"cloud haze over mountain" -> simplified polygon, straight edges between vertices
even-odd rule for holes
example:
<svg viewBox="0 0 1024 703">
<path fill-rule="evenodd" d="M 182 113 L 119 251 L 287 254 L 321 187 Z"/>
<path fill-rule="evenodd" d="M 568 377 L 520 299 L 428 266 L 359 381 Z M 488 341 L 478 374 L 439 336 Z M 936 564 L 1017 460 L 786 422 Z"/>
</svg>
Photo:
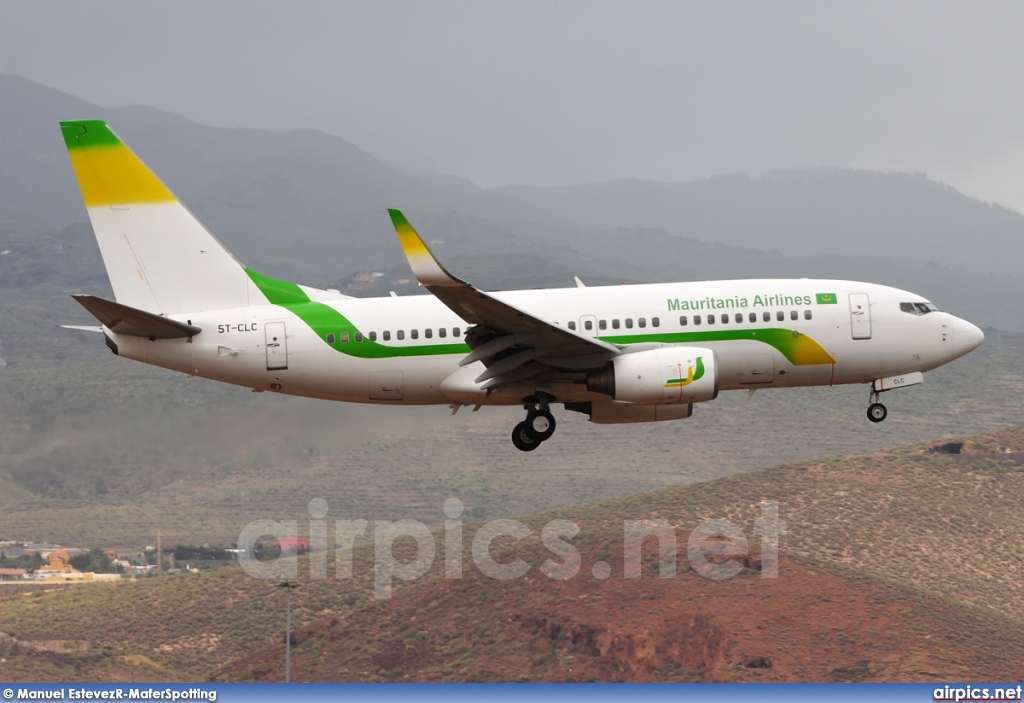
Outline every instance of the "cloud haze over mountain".
<svg viewBox="0 0 1024 703">
<path fill-rule="evenodd" d="M 85 9 L 45 0 L 6 3 L 0 30 L 0 71 L 18 74 L 104 106 L 153 105 L 208 124 L 288 130 L 307 127 L 327 131 L 404 168 L 464 175 L 483 186 L 514 184 L 556 185 L 633 177 L 677 182 L 736 172 L 760 173 L 781 168 L 830 167 L 926 173 L 975 197 L 1024 211 L 1024 141 L 1019 130 L 1024 94 L 1014 88 L 1024 49 L 1017 35 L 1024 22 L 1024 6 L 1018 3 L 868 2 L 845 4 L 801 2 L 748 3 L 456 2 L 307 2 L 300 5 L 254 2 L 148 4 L 99 0 Z"/>
</svg>

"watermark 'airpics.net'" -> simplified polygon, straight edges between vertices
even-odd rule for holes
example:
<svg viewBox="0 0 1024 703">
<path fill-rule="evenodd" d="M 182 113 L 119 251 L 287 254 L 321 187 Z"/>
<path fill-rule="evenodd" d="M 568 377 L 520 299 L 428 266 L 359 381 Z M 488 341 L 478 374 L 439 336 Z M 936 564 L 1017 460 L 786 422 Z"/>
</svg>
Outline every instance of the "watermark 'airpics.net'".
<svg viewBox="0 0 1024 703">
<path fill-rule="evenodd" d="M 329 540 L 328 503 L 320 497 L 309 501 L 308 542 L 309 579 L 328 579 L 327 550 L 335 550 L 334 579 L 350 579 L 354 577 L 353 551 L 357 539 L 371 539 L 373 546 L 374 594 L 377 599 L 389 599 L 395 579 L 407 583 L 426 575 L 436 561 L 438 536 L 419 520 L 373 520 L 372 524 L 365 519 L 333 520 L 333 540 Z M 712 580 L 733 578 L 749 565 L 759 569 L 761 578 L 777 578 L 779 538 L 785 531 L 785 522 L 779 519 L 777 501 L 760 501 L 760 517 L 752 528 L 760 542 L 760 554 L 751 555 L 744 530 L 726 519 L 707 520 L 694 527 L 687 538 L 687 559 L 694 572 Z M 294 559 L 259 560 L 256 545 L 268 537 L 295 544 L 300 533 L 299 520 L 258 520 L 248 523 L 238 535 L 239 563 L 248 574 L 257 579 L 297 579 L 300 564 Z M 677 574 L 677 526 L 662 518 L 623 521 L 623 578 L 638 579 L 642 573 L 642 547 L 649 537 L 657 541 L 658 576 L 673 579 Z M 612 576 L 612 565 L 602 559 L 584 567 L 582 555 L 571 541 L 582 529 L 572 520 L 554 519 L 540 529 L 540 540 L 551 556 L 535 568 L 553 581 L 577 577 L 582 570 L 600 581 Z M 502 545 L 513 544 L 533 535 L 535 530 L 515 519 L 495 519 L 479 526 L 472 538 L 470 554 L 474 568 L 492 579 L 507 580 L 523 577 L 535 567 L 520 558 L 499 562 L 492 557 L 492 544 L 502 536 Z M 444 502 L 443 553 L 445 579 L 459 579 L 464 575 L 463 520 L 464 504 L 456 497 Z M 416 556 L 410 561 L 399 561 L 392 550 L 396 541 L 406 536 L 416 542 Z"/>
</svg>

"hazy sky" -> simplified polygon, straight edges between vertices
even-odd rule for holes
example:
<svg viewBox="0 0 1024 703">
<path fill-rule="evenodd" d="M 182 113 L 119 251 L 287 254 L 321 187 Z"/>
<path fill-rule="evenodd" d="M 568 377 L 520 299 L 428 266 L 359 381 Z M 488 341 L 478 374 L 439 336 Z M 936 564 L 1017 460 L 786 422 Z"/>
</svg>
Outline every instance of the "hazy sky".
<svg viewBox="0 0 1024 703">
<path fill-rule="evenodd" d="M 156 106 L 207 124 L 285 129 L 308 127 L 331 132 L 398 166 L 463 175 L 484 186 L 518 183 L 548 185 L 631 177 L 687 181 L 723 173 L 820 166 L 925 172 L 983 200 L 995 201 L 1024 212 L 1024 40 L 1024 2 L 702 2 L 437 2 L 243 1 L 151 3 L 99 0 L 82 3 L 0 0 L 0 71 L 16 73 L 107 107 L 140 104 Z"/>
</svg>

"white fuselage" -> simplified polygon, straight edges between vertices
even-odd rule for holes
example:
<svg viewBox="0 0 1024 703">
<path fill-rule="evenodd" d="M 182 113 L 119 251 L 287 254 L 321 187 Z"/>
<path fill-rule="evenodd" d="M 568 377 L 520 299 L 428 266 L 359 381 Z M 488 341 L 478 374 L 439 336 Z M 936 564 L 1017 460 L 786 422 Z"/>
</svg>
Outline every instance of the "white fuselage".
<svg viewBox="0 0 1024 703">
<path fill-rule="evenodd" d="M 692 344 L 713 349 L 717 355 L 721 390 L 867 383 L 880 378 L 936 368 L 977 347 L 983 336 L 975 325 L 944 312 L 906 311 L 906 305 L 927 303 L 921 296 L 890 287 L 856 282 L 806 279 L 721 281 L 496 292 L 492 296 L 542 319 L 630 350 L 662 345 Z M 582 378 L 568 371 L 552 378 L 507 385 L 488 395 L 472 380 L 484 370 L 479 361 L 461 369 L 458 364 L 470 351 L 464 341 L 468 325 L 434 296 L 331 300 L 295 305 L 269 305 L 177 315 L 203 331 L 190 339 L 151 340 L 106 332 L 120 355 L 177 371 L 261 390 L 339 401 L 402 404 L 519 404 L 525 396 L 542 388 L 560 403 L 608 399 L 588 390 Z"/>
</svg>

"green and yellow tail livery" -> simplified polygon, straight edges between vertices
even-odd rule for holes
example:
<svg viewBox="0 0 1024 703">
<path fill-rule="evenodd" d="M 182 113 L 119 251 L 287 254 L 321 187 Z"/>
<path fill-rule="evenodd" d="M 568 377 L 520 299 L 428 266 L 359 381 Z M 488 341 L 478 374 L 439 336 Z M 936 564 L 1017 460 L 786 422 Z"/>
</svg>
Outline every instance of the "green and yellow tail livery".
<svg viewBox="0 0 1024 703">
<path fill-rule="evenodd" d="M 242 307 L 267 301 L 233 257 L 178 200 L 174 195 L 104 122 L 99 120 L 61 121 L 62 133 L 117 301 L 130 307 L 160 315 Z"/>
<path fill-rule="evenodd" d="M 86 207 L 112 207 L 176 202 L 175 196 L 116 136 L 104 122 L 96 120 L 71 123 L 61 123 L 62 132 Z"/>
</svg>

